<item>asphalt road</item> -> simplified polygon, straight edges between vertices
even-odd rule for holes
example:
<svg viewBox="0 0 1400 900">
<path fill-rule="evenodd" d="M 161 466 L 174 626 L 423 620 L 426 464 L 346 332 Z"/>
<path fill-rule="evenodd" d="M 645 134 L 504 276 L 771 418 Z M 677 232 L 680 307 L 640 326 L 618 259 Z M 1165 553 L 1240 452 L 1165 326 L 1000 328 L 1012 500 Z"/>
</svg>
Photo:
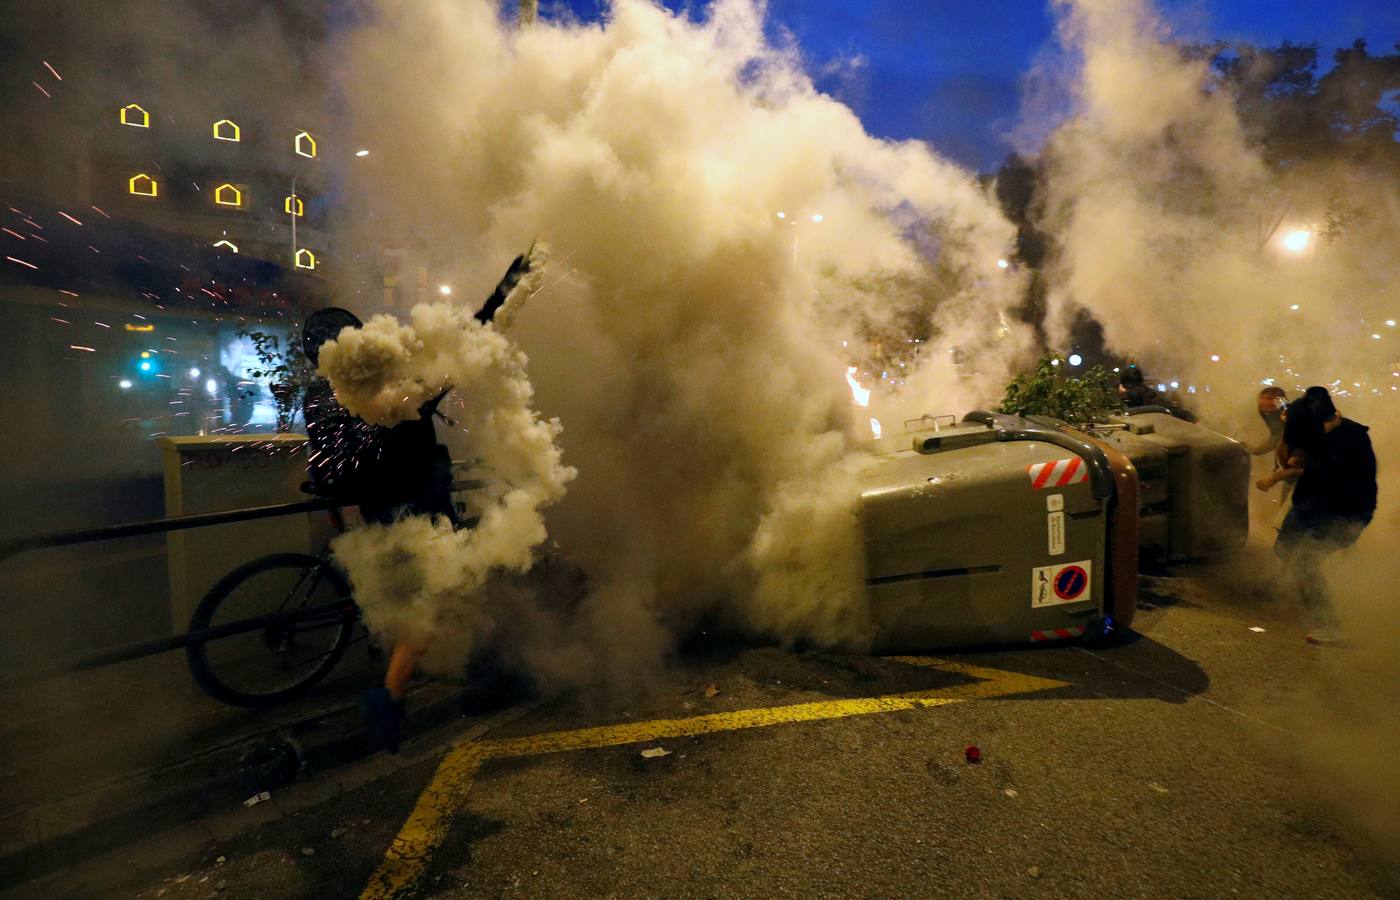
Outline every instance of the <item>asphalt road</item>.
<svg viewBox="0 0 1400 900">
<path fill-rule="evenodd" d="M 1149 581 L 1135 642 L 1093 652 L 1075 645 L 944 657 L 952 666 L 718 643 L 696 649 L 643 698 L 584 706 L 569 697 L 546 704 L 486 736 L 478 747 L 389 772 L 358 789 L 154 871 L 88 884 L 76 895 L 138 897 L 331 897 L 386 896 L 402 884 L 416 897 L 522 896 L 1381 897 L 1400 896 L 1400 870 L 1367 802 L 1388 803 L 1383 784 L 1371 798 L 1351 759 L 1319 736 L 1325 711 L 1342 697 L 1361 710 L 1377 688 L 1361 650 L 1308 646 L 1301 626 L 1275 604 L 1223 587 L 1229 579 L 1171 578 Z M 968 763 L 966 746 L 978 746 L 983 761 Z M 645 759 L 640 751 L 660 747 L 669 754 Z M 401 853 L 384 863 L 397 834 Z"/>
</svg>

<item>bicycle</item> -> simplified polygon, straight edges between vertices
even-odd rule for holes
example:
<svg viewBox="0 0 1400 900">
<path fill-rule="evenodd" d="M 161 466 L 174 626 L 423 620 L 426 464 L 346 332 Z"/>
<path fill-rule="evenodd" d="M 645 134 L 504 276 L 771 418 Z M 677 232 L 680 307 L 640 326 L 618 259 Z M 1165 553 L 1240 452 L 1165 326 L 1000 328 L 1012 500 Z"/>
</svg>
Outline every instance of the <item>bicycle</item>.
<svg viewBox="0 0 1400 900">
<path fill-rule="evenodd" d="M 190 643 L 186 648 L 187 660 L 196 683 L 208 696 L 230 705 L 258 708 L 280 704 L 308 692 L 336 666 L 351 643 L 361 615 L 348 580 L 335 564 L 329 548 L 320 555 L 292 552 L 270 554 L 240 565 L 219 579 L 201 599 L 190 621 L 189 632 L 238 626 L 239 632 Z M 336 532 L 344 531 L 344 519 L 335 508 L 329 512 Z M 248 631 L 245 626 L 262 620 L 261 627 Z"/>
<path fill-rule="evenodd" d="M 208 696 L 231 705 L 252 708 L 272 707 L 308 692 L 334 668 L 351 644 L 368 638 L 349 582 L 328 548 L 319 555 L 295 552 L 274 553 L 242 564 L 219 579 L 198 603 L 187 630 L 192 633 L 214 633 L 185 647 L 187 660 L 196 683 Z M 346 526 L 338 508 L 328 510 L 335 533 L 342 533 Z M 481 488 L 481 482 L 454 480 L 453 491 L 457 493 Z M 455 500 L 464 527 L 474 527 L 476 518 L 466 516 L 465 504 Z M 308 482 L 302 491 L 315 494 Z M 371 643 L 372 656 L 379 650 Z M 356 626 L 364 633 L 355 637 Z"/>
</svg>

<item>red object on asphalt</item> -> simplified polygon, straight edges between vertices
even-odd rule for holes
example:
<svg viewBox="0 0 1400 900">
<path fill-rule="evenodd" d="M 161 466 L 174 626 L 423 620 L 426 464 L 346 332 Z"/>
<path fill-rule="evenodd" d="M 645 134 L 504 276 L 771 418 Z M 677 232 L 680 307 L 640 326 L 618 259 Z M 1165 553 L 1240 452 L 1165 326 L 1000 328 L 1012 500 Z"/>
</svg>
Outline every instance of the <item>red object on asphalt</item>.
<svg viewBox="0 0 1400 900">
<path fill-rule="evenodd" d="M 981 750 L 975 745 L 968 745 L 965 750 L 965 757 L 968 763 L 975 764 L 980 763 L 981 759 Z"/>
</svg>

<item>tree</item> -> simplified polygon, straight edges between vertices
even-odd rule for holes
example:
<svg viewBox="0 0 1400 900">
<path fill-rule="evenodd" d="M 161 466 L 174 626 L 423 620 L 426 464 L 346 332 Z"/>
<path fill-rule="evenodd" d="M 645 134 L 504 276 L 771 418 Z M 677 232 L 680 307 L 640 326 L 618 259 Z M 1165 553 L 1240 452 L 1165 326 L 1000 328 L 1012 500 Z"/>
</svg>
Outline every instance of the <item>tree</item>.
<svg viewBox="0 0 1400 900">
<path fill-rule="evenodd" d="M 999 412 L 1020 415 L 1047 415 L 1073 424 L 1089 422 L 1102 417 L 1119 406 L 1117 398 L 1108 385 L 1110 380 L 1107 372 L 1101 367 L 1095 367 L 1078 376 L 1069 376 L 1055 358 L 1044 356 L 1038 361 L 1035 370 L 1018 373 L 1007 386 Z"/>
</svg>

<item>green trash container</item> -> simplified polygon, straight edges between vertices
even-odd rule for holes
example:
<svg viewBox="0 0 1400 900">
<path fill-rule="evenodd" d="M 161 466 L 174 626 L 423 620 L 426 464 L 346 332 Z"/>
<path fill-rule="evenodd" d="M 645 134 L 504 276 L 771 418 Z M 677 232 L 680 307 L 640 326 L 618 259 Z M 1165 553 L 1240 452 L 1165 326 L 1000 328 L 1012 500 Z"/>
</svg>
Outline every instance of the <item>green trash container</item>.
<svg viewBox="0 0 1400 900">
<path fill-rule="evenodd" d="M 1116 556 L 1122 556 L 1108 524 L 1116 488 L 1109 454 L 1088 439 L 1022 418 L 979 412 L 949 427 L 919 430 L 877 442 L 877 456 L 861 487 L 860 512 L 865 544 L 867 592 L 877 630 L 878 652 L 921 652 L 933 649 L 1070 639 L 1101 630 L 1107 620 L 1131 621 L 1136 591 L 1109 573 Z M 1130 564 L 1135 579 L 1136 535 L 1133 531 Z"/>
<path fill-rule="evenodd" d="M 1243 445 L 1204 426 L 1174 416 L 1164 408 L 1148 407 L 1109 417 L 1114 427 L 1095 434 L 1123 451 L 1138 467 L 1141 482 L 1142 550 L 1165 561 L 1217 558 L 1241 548 L 1247 539 L 1249 524 L 1250 457 Z"/>
</svg>

